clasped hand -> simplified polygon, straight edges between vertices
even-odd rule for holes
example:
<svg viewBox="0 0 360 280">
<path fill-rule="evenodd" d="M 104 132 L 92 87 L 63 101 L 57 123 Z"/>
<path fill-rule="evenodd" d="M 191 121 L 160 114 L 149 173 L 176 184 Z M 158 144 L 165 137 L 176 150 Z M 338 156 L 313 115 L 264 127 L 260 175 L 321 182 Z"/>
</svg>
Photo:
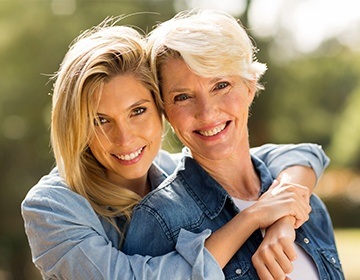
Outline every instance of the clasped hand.
<svg viewBox="0 0 360 280">
<path fill-rule="evenodd" d="M 292 263 L 297 257 L 294 245 L 295 235 L 295 229 L 301 226 L 304 222 L 308 220 L 311 209 L 309 202 L 310 193 L 308 188 L 300 185 L 275 181 L 268 191 L 261 196 L 257 202 L 258 207 L 262 208 L 262 215 L 263 219 L 260 221 L 259 228 L 266 229 L 264 239 L 252 258 L 253 265 L 256 269 L 260 279 L 289 279 L 287 276 L 293 269 Z"/>
</svg>

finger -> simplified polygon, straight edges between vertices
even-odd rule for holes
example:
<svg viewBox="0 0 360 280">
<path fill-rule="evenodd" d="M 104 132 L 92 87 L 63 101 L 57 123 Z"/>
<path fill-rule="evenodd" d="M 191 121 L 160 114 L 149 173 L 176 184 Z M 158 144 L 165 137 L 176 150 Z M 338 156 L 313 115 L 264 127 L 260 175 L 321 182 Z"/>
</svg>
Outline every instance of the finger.
<svg viewBox="0 0 360 280">
<path fill-rule="evenodd" d="M 265 264 L 259 259 L 255 257 L 255 255 L 252 257 L 252 261 L 255 268 L 257 272 L 259 279 L 262 280 L 274 279 L 272 275 Z"/>
<path fill-rule="evenodd" d="M 283 245 L 283 251 L 286 256 L 287 259 L 291 262 L 295 261 L 297 258 L 297 253 L 295 249 L 295 243 L 293 242 L 287 242 L 287 244 Z M 288 273 L 290 273 L 289 271 Z"/>
<path fill-rule="evenodd" d="M 279 186 L 280 182 L 279 181 L 275 179 L 269 188 L 269 190 L 271 190 L 278 186 Z"/>
<path fill-rule="evenodd" d="M 300 200 L 298 205 L 300 209 L 298 214 L 299 214 L 296 218 L 295 224 L 295 228 L 298 228 L 305 222 L 309 219 L 309 215 L 311 211 L 311 206 L 307 203 L 304 201 Z"/>
<path fill-rule="evenodd" d="M 279 264 L 275 259 L 270 259 L 272 260 L 268 260 L 265 265 L 268 272 L 271 276 L 271 278 L 263 278 L 266 279 L 272 279 L 281 280 L 286 278 L 286 274 L 285 273 Z"/>
<path fill-rule="evenodd" d="M 269 250 L 268 259 L 272 259 L 275 260 L 278 265 L 285 274 L 289 273 L 293 270 L 292 259 L 293 261 L 296 257 L 296 252 L 294 248 L 294 242 L 287 238 L 279 238 L 278 242 L 270 244 L 268 247 Z M 270 263 L 265 263 L 271 271 L 277 269 L 276 267 L 270 267 Z M 290 256 L 291 258 L 288 257 Z"/>
<path fill-rule="evenodd" d="M 292 272 L 293 270 L 293 263 L 292 263 L 297 257 L 296 250 L 295 252 L 294 246 L 285 246 L 288 248 L 283 247 L 283 249 L 276 254 L 275 258 L 281 268 L 285 274 L 288 274 Z M 292 241 L 292 245 L 294 244 Z"/>
<path fill-rule="evenodd" d="M 291 272 L 293 268 L 292 263 L 284 252 L 281 245 L 278 243 L 274 243 L 267 246 L 261 247 L 256 251 L 252 258 L 253 264 L 258 273 L 260 279 L 285 279 L 287 273 Z"/>
<path fill-rule="evenodd" d="M 311 195 L 310 190 L 308 187 L 301 185 L 288 182 L 281 182 L 279 185 L 282 187 L 288 188 L 289 191 L 293 191 L 299 193 L 309 204 L 310 193 Z"/>
</svg>

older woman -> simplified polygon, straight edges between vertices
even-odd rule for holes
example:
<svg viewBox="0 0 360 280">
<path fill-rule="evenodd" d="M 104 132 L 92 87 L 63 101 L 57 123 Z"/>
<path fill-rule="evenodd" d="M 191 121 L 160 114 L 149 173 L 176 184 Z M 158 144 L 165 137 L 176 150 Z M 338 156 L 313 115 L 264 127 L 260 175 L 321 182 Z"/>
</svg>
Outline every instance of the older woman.
<svg viewBox="0 0 360 280">
<path fill-rule="evenodd" d="M 292 213 L 280 219 L 276 218 L 271 226 L 262 223 L 275 213 L 270 211 L 273 207 L 282 207 L 277 202 L 264 205 L 263 199 L 283 191 L 269 187 L 273 179 L 266 164 L 250 153 L 247 127 L 249 111 L 257 90 L 261 88 L 258 82 L 266 67 L 254 59 L 254 47 L 245 31 L 234 18 L 218 11 L 206 10 L 180 14 L 157 27 L 149 37 L 149 51 L 153 69 L 157 74 L 167 119 L 184 145 L 184 157 L 178 166 L 176 172 L 157 189 L 140 202 L 135 208 L 124 249 L 125 253 L 159 255 L 173 250 L 181 228 L 197 233 L 209 228 L 219 241 L 223 239 L 223 251 L 215 255 L 221 267 L 229 261 L 228 251 L 236 253 L 224 269 L 225 279 L 286 279 L 344 279 L 336 249 L 331 221 L 323 204 L 316 196 L 311 196 L 312 211 L 308 222 L 297 221 Z M 272 258 L 264 257 L 265 261 L 259 262 L 258 257 L 264 234 L 275 241 L 277 236 L 284 236 L 286 241 L 295 239 L 296 228 L 296 245 L 291 249 L 269 243 Z M 217 234 L 217 230 L 230 220 L 239 222 L 228 230 L 236 237 L 224 240 L 227 235 Z M 212 248 L 213 240 L 206 240 L 207 248 Z"/>
</svg>

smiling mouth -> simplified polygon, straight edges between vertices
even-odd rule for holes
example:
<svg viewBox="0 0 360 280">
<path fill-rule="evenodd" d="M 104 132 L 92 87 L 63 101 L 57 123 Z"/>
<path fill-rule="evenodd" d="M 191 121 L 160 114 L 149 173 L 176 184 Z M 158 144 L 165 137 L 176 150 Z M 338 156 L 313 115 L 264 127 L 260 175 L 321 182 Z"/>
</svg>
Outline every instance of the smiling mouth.
<svg viewBox="0 0 360 280">
<path fill-rule="evenodd" d="M 214 136 L 218 134 L 225 129 L 229 122 L 224 123 L 210 130 L 198 130 L 195 132 L 203 136 L 209 137 Z"/>
<path fill-rule="evenodd" d="M 112 155 L 119 159 L 125 161 L 129 161 L 134 159 L 140 155 L 144 148 L 145 147 L 143 147 L 138 150 L 134 152 L 129 154 L 121 155 L 114 154 Z"/>
</svg>

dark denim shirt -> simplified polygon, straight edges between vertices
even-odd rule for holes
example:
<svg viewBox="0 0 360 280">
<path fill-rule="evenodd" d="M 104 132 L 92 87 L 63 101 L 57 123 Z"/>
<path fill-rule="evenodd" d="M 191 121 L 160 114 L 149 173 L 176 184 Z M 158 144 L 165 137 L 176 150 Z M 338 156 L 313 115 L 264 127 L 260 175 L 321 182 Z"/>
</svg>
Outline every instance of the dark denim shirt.
<svg viewBox="0 0 360 280">
<path fill-rule="evenodd" d="M 124 252 L 128 254 L 161 255 L 174 250 L 179 233 L 183 229 L 196 233 L 201 232 L 205 229 L 216 230 L 232 219 L 239 211 L 229 194 L 194 160 L 187 155 L 180 163 L 176 172 L 165 181 L 160 187 L 145 198 L 135 209 L 124 247 Z M 317 196 L 311 195 L 311 202 L 312 211 L 309 219 L 302 227 L 297 230 L 296 242 L 310 255 L 316 264 L 320 279 L 345 279 L 342 270 L 335 243 L 331 220 L 325 206 Z M 223 269 L 226 279 L 258 279 L 256 271 L 251 262 L 251 257 L 259 246 L 263 239 L 260 230 L 256 230 Z M 265 164 L 255 156 L 252 156 L 253 163 L 261 179 L 261 193 L 265 192 L 273 182 L 273 178 Z"/>
</svg>

